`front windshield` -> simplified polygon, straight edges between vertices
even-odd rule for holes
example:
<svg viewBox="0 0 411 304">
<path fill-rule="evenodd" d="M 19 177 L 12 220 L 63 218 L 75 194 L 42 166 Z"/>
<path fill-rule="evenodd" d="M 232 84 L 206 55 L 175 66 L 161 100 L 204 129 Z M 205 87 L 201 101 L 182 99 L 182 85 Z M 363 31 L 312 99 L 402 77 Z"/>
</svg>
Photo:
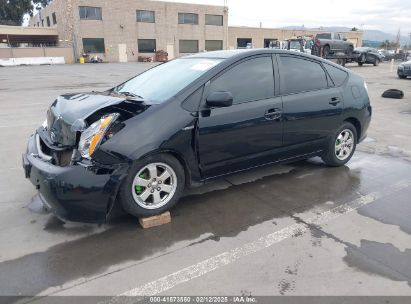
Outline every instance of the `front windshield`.
<svg viewBox="0 0 411 304">
<path fill-rule="evenodd" d="M 300 50 L 301 48 L 301 43 L 298 41 L 290 41 L 290 49 Z"/>
<path fill-rule="evenodd" d="M 180 91 L 222 61 L 222 59 L 189 58 L 183 59 L 177 59 L 155 67 L 131 79 L 115 88 L 114 91 L 129 96 L 135 96 L 151 103 L 161 103 L 176 95 Z"/>
</svg>

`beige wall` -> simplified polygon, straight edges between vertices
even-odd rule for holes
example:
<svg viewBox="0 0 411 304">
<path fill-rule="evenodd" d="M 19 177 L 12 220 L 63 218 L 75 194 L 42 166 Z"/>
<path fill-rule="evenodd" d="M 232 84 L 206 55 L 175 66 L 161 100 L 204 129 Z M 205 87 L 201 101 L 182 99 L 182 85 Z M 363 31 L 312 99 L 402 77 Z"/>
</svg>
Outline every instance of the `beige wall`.
<svg viewBox="0 0 411 304">
<path fill-rule="evenodd" d="M 82 53 L 82 38 L 104 38 L 106 49 L 106 60 L 111 61 L 118 61 L 118 45 L 123 43 L 127 45 L 127 57 L 129 61 L 136 61 L 139 55 L 144 56 L 154 55 L 145 53 L 139 54 L 137 42 L 138 39 L 156 39 L 156 44 L 157 50 L 167 50 L 167 45 L 173 45 L 175 54 L 170 54 L 176 56 L 181 55 L 179 51 L 179 39 L 199 40 L 199 51 L 203 51 L 205 47 L 205 40 L 223 40 L 223 46 L 226 47 L 227 27 L 228 19 L 223 7 L 191 4 L 187 4 L 153 1 L 144 1 L 126 0 L 117 2 L 115 7 L 111 1 L 87 0 L 78 0 L 78 5 L 82 5 L 102 7 L 102 21 L 94 20 L 80 20 L 78 12 L 78 8 L 75 8 L 74 17 L 75 30 L 78 34 L 78 49 Z M 178 12 L 195 13 L 199 15 L 199 25 L 178 25 Z M 136 10 L 150 10 L 155 11 L 155 23 L 142 23 L 136 21 Z M 205 26 L 205 14 L 211 14 L 224 15 L 224 26 Z"/>
<path fill-rule="evenodd" d="M 73 47 L 77 59 L 83 52 L 82 38 L 104 38 L 105 46 L 105 54 L 97 54 L 106 61 L 119 61 L 119 44 L 126 44 L 127 61 L 137 61 L 138 56 L 151 56 L 155 54 L 138 53 L 137 39 L 156 39 L 156 50 L 168 50 L 167 46 L 172 45 L 175 52 L 169 57 L 176 57 L 181 55 L 179 48 L 179 40 L 198 40 L 200 53 L 205 49 L 205 40 L 222 40 L 224 49 L 237 48 L 237 38 L 252 38 L 254 48 L 263 48 L 265 39 L 274 39 L 283 40 L 296 36 L 313 36 L 321 31 L 302 31 L 261 28 L 239 27 L 228 27 L 228 10 L 222 6 L 217 6 L 142 0 L 105 1 L 97 0 L 54 0 L 51 4 L 41 11 L 41 16 L 44 20 L 55 12 L 57 17 L 57 23 L 55 27 L 59 35 L 60 46 Z M 79 13 L 79 6 L 94 6 L 102 8 L 102 20 L 80 20 Z M 195 13 L 199 14 L 199 25 L 178 24 L 178 12 Z M 136 10 L 150 10 L 155 11 L 155 23 L 141 23 L 136 21 Z M 211 26 L 205 25 L 205 14 L 224 15 L 224 26 Z M 343 34 L 357 46 L 362 46 L 362 32 L 348 32 Z M 39 14 L 30 19 L 30 25 L 38 24 Z"/>
<path fill-rule="evenodd" d="M 65 57 L 65 63 L 69 64 L 74 63 L 74 59 L 73 52 L 72 48 L 54 47 L 47 47 L 45 48 L 0 48 L 0 58 L 3 59 L 14 58 L 37 57 Z"/>
<path fill-rule="evenodd" d="M 37 22 L 39 22 L 41 28 L 41 19 L 44 19 L 44 27 L 47 28 L 47 24 L 46 19 L 49 15 L 51 22 L 51 28 L 58 32 L 59 40 L 59 46 L 66 47 L 72 47 L 74 42 L 73 38 L 74 30 L 73 32 L 74 24 L 74 18 L 73 16 L 74 12 L 73 8 L 77 0 L 54 0 L 53 2 L 43 9 L 42 8 L 41 12 L 32 17 L 29 22 L 29 26 L 37 26 Z M 57 24 L 53 25 L 52 13 L 54 13 L 56 14 Z"/>
<path fill-rule="evenodd" d="M 203 51 L 205 47 L 205 40 L 223 40 L 223 48 L 227 48 L 228 26 L 228 14 L 223 6 L 215 6 L 155 1 L 139 0 L 130 0 L 116 1 L 114 6 L 112 1 L 90 0 L 54 0 L 51 4 L 41 11 L 41 18 L 45 19 L 55 11 L 57 18 L 57 29 L 59 33 L 60 45 L 73 45 L 78 58 L 83 52 L 82 38 L 104 38 L 106 50 L 105 54 L 97 54 L 107 61 L 119 61 L 119 44 L 127 44 L 127 61 L 137 61 L 138 56 L 151 56 L 155 54 L 138 53 L 137 39 L 156 39 L 157 50 L 167 50 L 167 45 L 174 45 L 174 52 L 173 57 L 182 55 L 179 51 L 179 40 L 199 40 L 199 51 Z M 102 20 L 80 20 L 78 6 L 93 6 L 102 8 Z M 199 15 L 199 25 L 178 25 L 178 12 L 195 13 Z M 141 23 L 136 21 L 136 10 L 150 10 L 155 11 L 155 23 Z M 205 25 L 205 14 L 224 15 L 224 26 L 213 26 Z M 36 15 L 30 21 L 31 26 L 36 25 L 40 17 Z"/>
<path fill-rule="evenodd" d="M 244 27 L 229 27 L 228 45 L 231 50 L 237 48 L 237 38 L 252 38 L 253 48 L 260 48 L 264 47 L 264 39 L 274 39 L 283 40 L 299 36 L 307 36 L 312 37 L 319 33 L 325 32 L 320 30 L 316 31 L 293 30 L 279 29 L 260 28 Z M 353 42 L 355 46 L 361 46 L 363 33 L 361 32 L 343 32 L 342 34 L 348 39 Z"/>
</svg>

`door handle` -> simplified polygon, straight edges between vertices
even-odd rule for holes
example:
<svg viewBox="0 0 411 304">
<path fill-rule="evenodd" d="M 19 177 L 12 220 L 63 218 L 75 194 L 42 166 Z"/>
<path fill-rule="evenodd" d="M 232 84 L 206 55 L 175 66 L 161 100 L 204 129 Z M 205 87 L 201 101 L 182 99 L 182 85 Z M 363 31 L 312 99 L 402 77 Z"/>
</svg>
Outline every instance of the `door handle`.
<svg viewBox="0 0 411 304">
<path fill-rule="evenodd" d="M 341 98 L 339 97 L 332 97 L 330 102 L 328 103 L 331 105 L 335 106 L 341 102 Z"/>
<path fill-rule="evenodd" d="M 280 118 L 282 114 L 282 112 L 281 110 L 277 108 L 272 108 L 274 109 L 270 109 L 265 112 L 264 116 L 266 120 L 276 120 Z"/>
</svg>

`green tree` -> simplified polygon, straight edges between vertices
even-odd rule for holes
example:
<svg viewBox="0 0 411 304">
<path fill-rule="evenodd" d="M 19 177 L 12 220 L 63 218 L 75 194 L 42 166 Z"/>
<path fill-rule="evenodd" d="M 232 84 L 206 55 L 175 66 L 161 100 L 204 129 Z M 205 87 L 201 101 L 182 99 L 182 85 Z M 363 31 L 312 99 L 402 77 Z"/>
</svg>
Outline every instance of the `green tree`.
<svg viewBox="0 0 411 304">
<path fill-rule="evenodd" d="M 0 0 L 0 25 L 13 25 L 18 26 L 22 25 L 24 15 L 28 13 L 31 17 L 36 8 L 40 8 L 45 6 L 53 0 Z"/>
<path fill-rule="evenodd" d="M 358 28 L 354 27 L 350 30 L 353 31 L 358 31 Z"/>
</svg>

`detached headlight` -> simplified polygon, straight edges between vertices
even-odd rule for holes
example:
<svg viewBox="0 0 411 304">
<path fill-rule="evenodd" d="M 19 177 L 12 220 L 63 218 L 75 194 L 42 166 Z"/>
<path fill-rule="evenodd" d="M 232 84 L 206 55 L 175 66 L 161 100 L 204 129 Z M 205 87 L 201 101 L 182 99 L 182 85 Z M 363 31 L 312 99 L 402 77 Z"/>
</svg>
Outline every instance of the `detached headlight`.
<svg viewBox="0 0 411 304">
<path fill-rule="evenodd" d="M 404 66 L 403 65 L 399 65 L 398 68 L 400 70 L 404 70 Z"/>
<path fill-rule="evenodd" d="M 90 127 L 83 131 L 81 135 L 78 149 L 81 154 L 83 158 L 90 158 L 90 157 L 101 143 L 107 131 L 114 121 L 120 116 L 117 112 L 112 114 L 106 115 L 97 121 L 93 123 Z"/>
</svg>

